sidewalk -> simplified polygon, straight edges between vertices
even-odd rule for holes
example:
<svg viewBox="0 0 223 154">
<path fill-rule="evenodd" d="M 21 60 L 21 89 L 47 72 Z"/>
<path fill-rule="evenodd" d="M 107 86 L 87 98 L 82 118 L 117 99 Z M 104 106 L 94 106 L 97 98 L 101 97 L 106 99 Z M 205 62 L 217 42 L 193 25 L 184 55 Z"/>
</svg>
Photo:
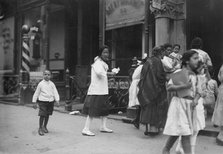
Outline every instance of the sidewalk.
<svg viewBox="0 0 223 154">
<path fill-rule="evenodd" d="M 206 125 L 205 129 L 200 131 L 199 134 L 199 135 L 206 136 L 215 137 L 217 136 L 219 132 L 219 128 L 217 127 L 218 128 L 213 127 L 213 123 L 212 125 L 211 120 L 210 118 L 206 120 Z M 131 123 L 132 119 L 128 118 L 126 118 L 126 113 L 122 113 L 120 114 L 111 114 L 107 117 L 110 119 L 122 121 L 125 123 Z M 69 114 L 71 111 L 69 111 L 65 110 L 65 102 L 60 102 L 60 106 L 58 107 L 57 108 L 55 105 L 54 110 L 61 113 Z M 81 111 L 83 107 L 83 104 L 77 103 L 72 105 L 72 111 L 78 111 L 82 112 Z M 0 103 L 12 105 L 18 105 L 20 104 L 5 102 L 7 101 L 1 101 L 0 99 Z M 30 103 L 28 104 L 21 104 L 28 107 L 32 107 L 34 105 Z M 84 115 L 80 113 L 80 114 L 77 115 L 81 116 L 86 116 Z"/>
<path fill-rule="evenodd" d="M 82 103 L 80 104 L 81 103 L 73 104 L 72 107 L 72 111 L 69 111 L 65 110 L 65 102 L 60 102 L 60 106 L 58 107 L 54 106 L 54 111 L 61 112 L 59 113 L 64 113 L 68 114 L 73 111 L 80 111 L 81 113 L 82 107 L 83 109 L 83 105 Z M 120 114 L 111 114 L 107 117 L 110 119 L 123 121 L 121 120 L 127 115 L 124 113 Z M 32 104 L 23 104 L 28 107 L 32 107 L 34 105 Z M 84 116 L 86 115 L 80 114 L 77 115 Z"/>
</svg>

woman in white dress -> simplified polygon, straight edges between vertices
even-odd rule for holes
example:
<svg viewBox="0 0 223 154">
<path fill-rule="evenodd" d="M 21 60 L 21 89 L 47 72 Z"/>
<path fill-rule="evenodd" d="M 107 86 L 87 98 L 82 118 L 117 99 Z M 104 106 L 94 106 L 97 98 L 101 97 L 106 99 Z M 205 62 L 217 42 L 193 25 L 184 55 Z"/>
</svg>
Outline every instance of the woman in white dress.
<svg viewBox="0 0 223 154">
<path fill-rule="evenodd" d="M 216 103 L 212 119 L 212 123 L 213 121 L 214 125 L 216 125 L 221 127 L 219 135 L 217 137 L 217 142 L 222 145 L 223 145 L 223 65 L 222 65 L 219 71 L 218 75 L 218 79 L 221 83 L 221 84 L 218 89 L 218 94 Z"/>
<path fill-rule="evenodd" d="M 109 105 L 110 104 L 106 103 L 108 98 L 108 75 L 113 75 L 117 74 L 113 72 L 108 72 L 108 67 L 107 63 L 109 55 L 109 51 L 108 46 L 103 46 L 99 51 L 98 56 L 94 59 L 94 63 L 91 66 L 91 83 L 89 87 L 87 95 L 85 99 L 84 106 L 82 112 L 83 114 L 87 115 L 87 116 L 84 128 L 82 131 L 82 134 L 88 136 L 95 136 L 95 134 L 94 133 L 90 131 L 90 126 L 94 117 L 100 117 L 101 119 L 101 125 L 100 132 L 108 133 L 112 133 L 113 131 L 106 126 L 107 117 L 109 113 Z"/>
<path fill-rule="evenodd" d="M 139 87 L 138 89 L 138 84 L 140 80 L 141 75 L 141 71 L 144 63 L 146 60 L 146 56 L 140 63 L 139 67 L 138 65 L 137 67 L 134 71 L 132 76 L 132 80 L 129 90 L 129 102 L 128 106 L 129 108 L 134 107 L 136 107 L 136 117 L 132 122 L 134 126 L 138 129 L 139 129 L 140 114 L 141 110 L 139 102 L 137 95 L 138 95 Z"/>
</svg>

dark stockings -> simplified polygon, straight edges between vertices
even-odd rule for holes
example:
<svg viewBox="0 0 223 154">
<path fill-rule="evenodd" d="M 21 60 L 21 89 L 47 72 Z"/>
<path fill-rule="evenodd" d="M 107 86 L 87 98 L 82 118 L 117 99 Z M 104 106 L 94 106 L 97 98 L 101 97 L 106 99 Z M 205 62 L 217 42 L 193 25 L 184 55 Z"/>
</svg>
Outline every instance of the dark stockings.
<svg viewBox="0 0 223 154">
<path fill-rule="evenodd" d="M 49 115 L 45 117 L 44 124 L 45 129 L 48 123 L 49 117 Z"/>
<path fill-rule="evenodd" d="M 49 114 L 48 116 L 40 116 L 39 121 L 39 128 L 42 128 L 42 126 L 46 127 L 48 123 L 49 118 Z"/>
<path fill-rule="evenodd" d="M 40 116 L 39 121 L 39 128 L 42 128 L 45 117 L 44 116 Z"/>
</svg>

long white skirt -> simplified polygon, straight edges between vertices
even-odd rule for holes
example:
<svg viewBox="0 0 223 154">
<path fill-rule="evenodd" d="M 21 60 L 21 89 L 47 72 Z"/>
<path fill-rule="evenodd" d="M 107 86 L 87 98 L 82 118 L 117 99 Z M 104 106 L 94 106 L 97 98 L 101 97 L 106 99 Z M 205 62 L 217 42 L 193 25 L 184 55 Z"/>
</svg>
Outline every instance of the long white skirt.
<svg viewBox="0 0 223 154">
<path fill-rule="evenodd" d="M 139 81 L 140 80 L 136 79 L 134 80 L 133 80 L 130 86 L 129 91 L 129 102 L 128 106 L 131 107 L 138 105 L 139 105 L 139 103 L 137 95 L 139 90 L 138 85 Z"/>
</svg>

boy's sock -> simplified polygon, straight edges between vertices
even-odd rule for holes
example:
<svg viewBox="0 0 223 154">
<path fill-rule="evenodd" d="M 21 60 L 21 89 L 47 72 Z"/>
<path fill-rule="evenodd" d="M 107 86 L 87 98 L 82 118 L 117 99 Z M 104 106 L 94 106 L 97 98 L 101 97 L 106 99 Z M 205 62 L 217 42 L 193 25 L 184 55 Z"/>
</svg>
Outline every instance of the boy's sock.
<svg viewBox="0 0 223 154">
<path fill-rule="evenodd" d="M 43 124 L 44 118 L 43 116 L 40 116 L 39 121 L 39 127 L 38 134 L 42 136 L 43 135 L 44 135 L 42 128 Z"/>
<path fill-rule="evenodd" d="M 48 133 L 47 124 L 48 124 L 49 116 L 50 115 L 44 117 L 44 127 L 42 128 L 44 133 Z"/>
<path fill-rule="evenodd" d="M 44 120 L 44 116 L 40 116 L 39 121 L 39 128 L 42 128 Z"/>
<path fill-rule="evenodd" d="M 49 117 L 49 115 L 47 115 L 44 120 L 44 125 L 45 129 L 48 123 Z"/>
</svg>

